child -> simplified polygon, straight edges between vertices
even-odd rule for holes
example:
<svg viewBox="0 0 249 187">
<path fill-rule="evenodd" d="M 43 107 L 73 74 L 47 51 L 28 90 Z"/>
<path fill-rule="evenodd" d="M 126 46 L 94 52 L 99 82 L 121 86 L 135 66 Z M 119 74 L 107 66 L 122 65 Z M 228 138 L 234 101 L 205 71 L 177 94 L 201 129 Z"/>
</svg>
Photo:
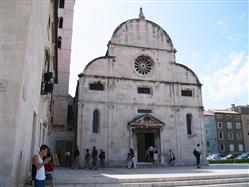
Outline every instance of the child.
<svg viewBox="0 0 249 187">
<path fill-rule="evenodd" d="M 159 158 L 158 151 L 155 149 L 153 156 L 154 163 L 157 165 L 158 163 L 159 165 Z"/>
</svg>

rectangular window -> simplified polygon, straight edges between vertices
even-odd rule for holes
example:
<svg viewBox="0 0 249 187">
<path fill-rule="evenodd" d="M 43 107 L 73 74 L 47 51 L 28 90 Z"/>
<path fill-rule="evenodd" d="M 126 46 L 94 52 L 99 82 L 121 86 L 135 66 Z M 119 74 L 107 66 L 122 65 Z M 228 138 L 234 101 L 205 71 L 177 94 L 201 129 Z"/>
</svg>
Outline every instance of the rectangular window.
<svg viewBox="0 0 249 187">
<path fill-rule="evenodd" d="M 233 133 L 234 132 L 230 131 L 228 133 L 228 138 L 229 140 L 233 140 Z"/>
<path fill-rule="evenodd" d="M 67 116 L 67 120 L 68 122 L 73 120 L 73 106 L 71 105 L 68 106 Z"/>
<path fill-rule="evenodd" d="M 241 118 L 239 117 L 241 116 L 237 115 L 235 116 L 236 120 L 239 120 Z"/>
<path fill-rule="evenodd" d="M 224 128 L 223 127 L 222 122 L 217 122 L 217 127 L 220 129 Z"/>
<path fill-rule="evenodd" d="M 241 125 L 240 122 L 236 122 L 236 129 L 241 129 Z"/>
<path fill-rule="evenodd" d="M 149 109 L 139 109 L 138 108 L 137 113 L 151 113 L 153 112 Z"/>
<path fill-rule="evenodd" d="M 234 152 L 234 144 L 230 144 L 229 147 L 230 152 Z"/>
<path fill-rule="evenodd" d="M 239 151 L 244 151 L 243 146 L 243 144 L 239 144 L 238 147 L 239 147 Z"/>
<path fill-rule="evenodd" d="M 207 147 L 210 147 L 210 143 L 211 142 L 207 141 Z"/>
<path fill-rule="evenodd" d="M 187 96 L 192 97 L 192 91 L 190 90 L 181 90 L 181 96 Z"/>
<path fill-rule="evenodd" d="M 228 129 L 232 129 L 232 123 L 231 122 L 227 122 L 227 127 Z"/>
<path fill-rule="evenodd" d="M 59 8 L 64 8 L 64 0 L 59 0 Z"/>
<path fill-rule="evenodd" d="M 217 114 L 216 117 L 220 119 L 224 117 L 223 116 L 222 114 Z"/>
<path fill-rule="evenodd" d="M 224 136 L 223 138 L 223 132 L 219 132 L 219 139 L 222 140 L 223 140 Z"/>
<path fill-rule="evenodd" d="M 209 137 L 210 133 L 210 129 L 208 128 L 206 128 L 206 136 Z"/>
<path fill-rule="evenodd" d="M 231 120 L 231 115 L 226 115 L 226 119 L 229 120 Z"/>
<path fill-rule="evenodd" d="M 242 140 L 242 135 L 240 131 L 238 131 L 237 134 L 237 140 Z"/>
<path fill-rule="evenodd" d="M 138 93 L 141 94 L 151 94 L 151 88 L 147 87 L 138 87 Z"/>
<path fill-rule="evenodd" d="M 220 143 L 219 145 L 221 153 L 222 152 L 226 151 L 225 150 L 225 147 L 223 143 Z"/>
<path fill-rule="evenodd" d="M 96 83 L 91 83 L 89 84 L 90 90 L 96 90 L 103 91 L 104 89 L 104 85 L 102 83 L 98 82 Z"/>
</svg>

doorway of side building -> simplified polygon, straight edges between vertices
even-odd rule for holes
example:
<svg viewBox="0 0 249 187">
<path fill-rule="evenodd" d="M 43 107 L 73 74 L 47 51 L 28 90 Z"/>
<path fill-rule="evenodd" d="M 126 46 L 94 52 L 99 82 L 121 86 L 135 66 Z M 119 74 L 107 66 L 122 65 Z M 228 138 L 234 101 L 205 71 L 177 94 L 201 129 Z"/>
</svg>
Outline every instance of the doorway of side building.
<svg viewBox="0 0 249 187">
<path fill-rule="evenodd" d="M 140 162 L 151 162 L 148 157 L 148 152 L 147 152 L 149 147 L 152 146 L 157 148 L 158 150 L 159 148 L 159 141 L 157 141 L 158 137 L 158 133 L 154 132 L 138 132 L 137 135 L 137 161 Z"/>
<path fill-rule="evenodd" d="M 72 143 L 73 142 L 64 140 L 60 140 L 56 142 L 56 152 L 61 166 L 67 167 L 71 166 L 72 152 Z"/>
</svg>

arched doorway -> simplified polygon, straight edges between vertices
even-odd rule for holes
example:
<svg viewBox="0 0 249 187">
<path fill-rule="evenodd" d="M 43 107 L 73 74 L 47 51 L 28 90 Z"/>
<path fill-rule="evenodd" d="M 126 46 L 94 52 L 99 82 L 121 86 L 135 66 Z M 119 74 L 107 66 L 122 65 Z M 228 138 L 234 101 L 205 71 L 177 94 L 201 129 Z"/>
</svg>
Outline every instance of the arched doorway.
<svg viewBox="0 0 249 187">
<path fill-rule="evenodd" d="M 151 162 L 152 160 L 148 158 L 148 152 L 147 152 L 149 147 L 152 146 L 157 149 L 160 153 L 161 148 L 160 145 L 160 133 L 162 129 L 162 128 L 165 124 L 163 122 L 148 114 L 146 114 L 136 118 L 130 122 L 129 121 L 128 126 L 130 131 L 131 147 L 133 147 L 137 153 L 137 161 L 140 162 Z"/>
</svg>

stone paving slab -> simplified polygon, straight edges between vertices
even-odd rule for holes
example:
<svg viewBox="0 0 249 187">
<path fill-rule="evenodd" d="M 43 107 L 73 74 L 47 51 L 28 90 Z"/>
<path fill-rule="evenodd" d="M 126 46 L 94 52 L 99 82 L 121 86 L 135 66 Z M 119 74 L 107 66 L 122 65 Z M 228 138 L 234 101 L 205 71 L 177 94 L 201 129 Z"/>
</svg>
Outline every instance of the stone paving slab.
<svg viewBox="0 0 249 187">
<path fill-rule="evenodd" d="M 55 183 L 65 184 L 76 183 L 112 183 L 123 182 L 121 183 L 130 182 L 137 182 L 156 181 L 158 182 L 163 181 L 178 180 L 190 179 L 197 180 L 203 178 L 203 179 L 214 178 L 226 178 L 240 176 L 245 177 L 249 176 L 249 165 L 224 165 L 219 164 L 213 165 L 205 166 L 200 169 L 195 168 L 194 166 L 190 166 L 180 167 L 179 166 L 173 167 L 163 167 L 141 168 L 134 169 L 122 168 L 103 168 L 96 170 L 83 170 L 64 168 L 56 168 L 55 173 Z"/>
</svg>

